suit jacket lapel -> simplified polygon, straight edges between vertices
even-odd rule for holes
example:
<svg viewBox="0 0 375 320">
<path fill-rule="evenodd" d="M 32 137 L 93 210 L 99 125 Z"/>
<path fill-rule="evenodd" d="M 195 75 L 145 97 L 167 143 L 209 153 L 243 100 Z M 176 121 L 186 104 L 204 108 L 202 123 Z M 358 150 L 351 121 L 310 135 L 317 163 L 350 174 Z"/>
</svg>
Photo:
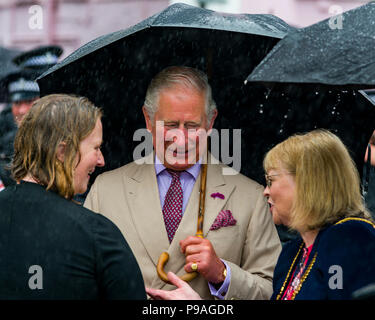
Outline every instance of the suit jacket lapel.
<svg viewBox="0 0 375 320">
<path fill-rule="evenodd" d="M 156 267 L 156 265 L 159 257 L 161 253 L 168 250 L 169 242 L 165 228 L 159 196 L 157 183 L 154 166 L 153 164 L 142 164 L 137 167 L 131 177 L 131 185 L 128 189 L 130 192 L 126 196 L 130 204 L 131 213 L 135 227 L 140 239 Z"/>
</svg>

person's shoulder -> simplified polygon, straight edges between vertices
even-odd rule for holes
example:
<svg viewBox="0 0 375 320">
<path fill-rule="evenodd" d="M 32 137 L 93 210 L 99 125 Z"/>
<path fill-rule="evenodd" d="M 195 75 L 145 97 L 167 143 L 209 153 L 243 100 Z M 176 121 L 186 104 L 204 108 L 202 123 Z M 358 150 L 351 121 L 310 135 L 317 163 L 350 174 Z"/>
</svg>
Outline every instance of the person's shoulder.
<svg viewBox="0 0 375 320">
<path fill-rule="evenodd" d="M 7 187 L 0 192 L 0 202 L 7 201 L 9 201 L 13 195 L 13 190 L 12 186 L 8 187 Z"/>
<path fill-rule="evenodd" d="M 125 242 L 127 247 L 129 247 L 122 233 L 116 225 L 116 224 L 106 217 L 100 213 L 96 213 L 84 207 L 81 207 L 82 210 L 80 211 L 81 217 L 78 223 L 82 229 L 85 228 L 93 238 L 96 243 L 103 242 L 108 244 L 109 242 L 113 243 L 118 242 L 121 247 L 121 243 Z"/>
<path fill-rule="evenodd" d="M 324 231 L 323 238 L 329 238 L 356 237 L 360 237 L 367 236 L 374 237 L 375 241 L 375 224 L 370 220 L 364 218 L 354 217 L 349 217 L 340 220 L 334 224 L 328 227 Z"/>
<path fill-rule="evenodd" d="M 83 228 L 89 227 L 92 232 L 96 232 L 96 230 L 101 229 L 106 229 L 110 230 L 111 229 L 116 231 L 117 228 L 113 222 L 101 214 L 93 211 L 85 207 L 80 204 L 61 198 L 63 197 L 59 197 L 60 201 L 64 202 L 62 207 L 66 213 L 66 215 L 70 217 L 72 221 L 75 221 L 75 224 L 79 225 Z"/>
<path fill-rule="evenodd" d="M 369 249 L 372 253 L 375 248 L 375 224 L 369 220 L 360 218 L 351 217 L 343 219 L 332 225 L 322 230 L 319 238 L 317 251 L 318 250 L 320 255 L 326 255 L 331 258 L 342 255 L 349 256 L 368 255 Z"/>
<path fill-rule="evenodd" d="M 83 220 L 85 224 L 87 219 L 91 219 L 91 216 L 94 215 L 94 212 L 82 206 L 82 205 L 71 200 L 66 199 L 53 192 L 49 191 L 50 199 L 49 201 L 55 203 L 55 207 L 54 205 L 55 210 L 58 210 L 62 212 L 61 216 L 64 217 L 64 216 L 69 217 L 73 220 L 78 220 L 76 221 Z"/>
</svg>

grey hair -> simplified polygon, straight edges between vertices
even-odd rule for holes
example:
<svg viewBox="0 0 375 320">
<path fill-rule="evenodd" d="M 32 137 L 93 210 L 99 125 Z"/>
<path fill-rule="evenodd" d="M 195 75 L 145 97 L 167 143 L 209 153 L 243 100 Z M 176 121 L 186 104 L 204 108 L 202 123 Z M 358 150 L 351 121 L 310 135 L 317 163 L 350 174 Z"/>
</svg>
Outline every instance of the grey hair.
<svg viewBox="0 0 375 320">
<path fill-rule="evenodd" d="M 184 86 L 188 88 L 195 89 L 200 92 L 204 92 L 206 98 L 205 109 L 207 120 L 207 124 L 209 124 L 217 108 L 215 102 L 212 97 L 212 90 L 207 78 L 206 74 L 199 70 L 190 67 L 182 66 L 172 66 L 164 69 L 155 76 L 148 87 L 144 103 L 144 106 L 151 120 L 153 121 L 154 115 L 158 108 L 159 98 L 160 94 L 163 89 L 172 88 L 178 85 Z"/>
</svg>

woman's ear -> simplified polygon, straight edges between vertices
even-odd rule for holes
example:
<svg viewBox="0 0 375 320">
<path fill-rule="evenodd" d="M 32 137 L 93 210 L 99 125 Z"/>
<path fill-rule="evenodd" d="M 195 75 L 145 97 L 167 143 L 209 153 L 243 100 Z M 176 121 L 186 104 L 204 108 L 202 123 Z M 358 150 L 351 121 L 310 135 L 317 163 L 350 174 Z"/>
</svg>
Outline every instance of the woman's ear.
<svg viewBox="0 0 375 320">
<path fill-rule="evenodd" d="M 65 154 L 66 144 L 65 142 L 61 142 L 58 147 L 57 150 L 57 159 L 63 163 L 64 161 Z"/>
</svg>

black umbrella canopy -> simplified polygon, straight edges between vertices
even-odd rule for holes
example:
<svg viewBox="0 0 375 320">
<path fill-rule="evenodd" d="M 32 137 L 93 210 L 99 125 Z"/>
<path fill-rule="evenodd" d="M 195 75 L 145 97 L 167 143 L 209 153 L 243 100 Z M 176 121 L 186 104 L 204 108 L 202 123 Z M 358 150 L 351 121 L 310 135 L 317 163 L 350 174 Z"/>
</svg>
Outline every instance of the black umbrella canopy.
<svg viewBox="0 0 375 320">
<path fill-rule="evenodd" d="M 184 65 L 201 69 L 208 74 L 213 90 L 213 94 L 219 109 L 219 116 L 216 127 L 228 128 L 227 123 L 238 129 L 243 118 L 239 119 L 237 111 L 242 108 L 246 99 L 243 82 L 247 75 L 265 56 L 272 48 L 291 28 L 281 20 L 271 15 L 238 15 L 224 14 L 182 4 L 176 4 L 130 28 L 103 36 L 81 47 L 60 63 L 47 71 L 38 81 L 42 95 L 53 93 L 72 93 L 85 96 L 104 109 L 105 116 L 103 120 L 104 134 L 104 142 L 103 151 L 106 158 L 106 170 L 117 167 L 133 160 L 133 149 L 140 142 L 133 142 L 133 134 L 136 129 L 145 127 L 141 108 L 143 104 L 147 87 L 153 76 L 165 67 L 173 65 Z"/>
<path fill-rule="evenodd" d="M 318 128 L 325 128 L 337 134 L 347 146 L 362 176 L 362 172 L 365 149 L 375 125 L 375 109 L 372 103 L 355 90 L 359 88 L 373 87 L 375 83 L 375 51 L 371 50 L 375 45 L 375 3 L 371 3 L 344 13 L 340 16 L 325 20 L 306 28 L 292 31 L 285 38 L 281 40 L 247 78 L 248 83 L 264 83 L 269 89 L 269 100 L 264 103 L 264 116 L 273 120 L 278 126 L 269 128 L 267 144 L 271 147 L 274 143 L 282 140 L 294 133 L 309 131 Z M 272 109 L 277 105 L 277 113 Z"/>
<path fill-rule="evenodd" d="M 321 84 L 353 88 L 357 86 L 358 88 L 375 86 L 375 37 L 375 3 L 371 2 L 358 8 L 345 12 L 341 15 L 322 21 L 308 27 L 290 32 L 283 40 L 279 42 L 267 56 L 253 71 L 248 77 L 248 81 L 280 83 L 302 83 Z"/>
</svg>

